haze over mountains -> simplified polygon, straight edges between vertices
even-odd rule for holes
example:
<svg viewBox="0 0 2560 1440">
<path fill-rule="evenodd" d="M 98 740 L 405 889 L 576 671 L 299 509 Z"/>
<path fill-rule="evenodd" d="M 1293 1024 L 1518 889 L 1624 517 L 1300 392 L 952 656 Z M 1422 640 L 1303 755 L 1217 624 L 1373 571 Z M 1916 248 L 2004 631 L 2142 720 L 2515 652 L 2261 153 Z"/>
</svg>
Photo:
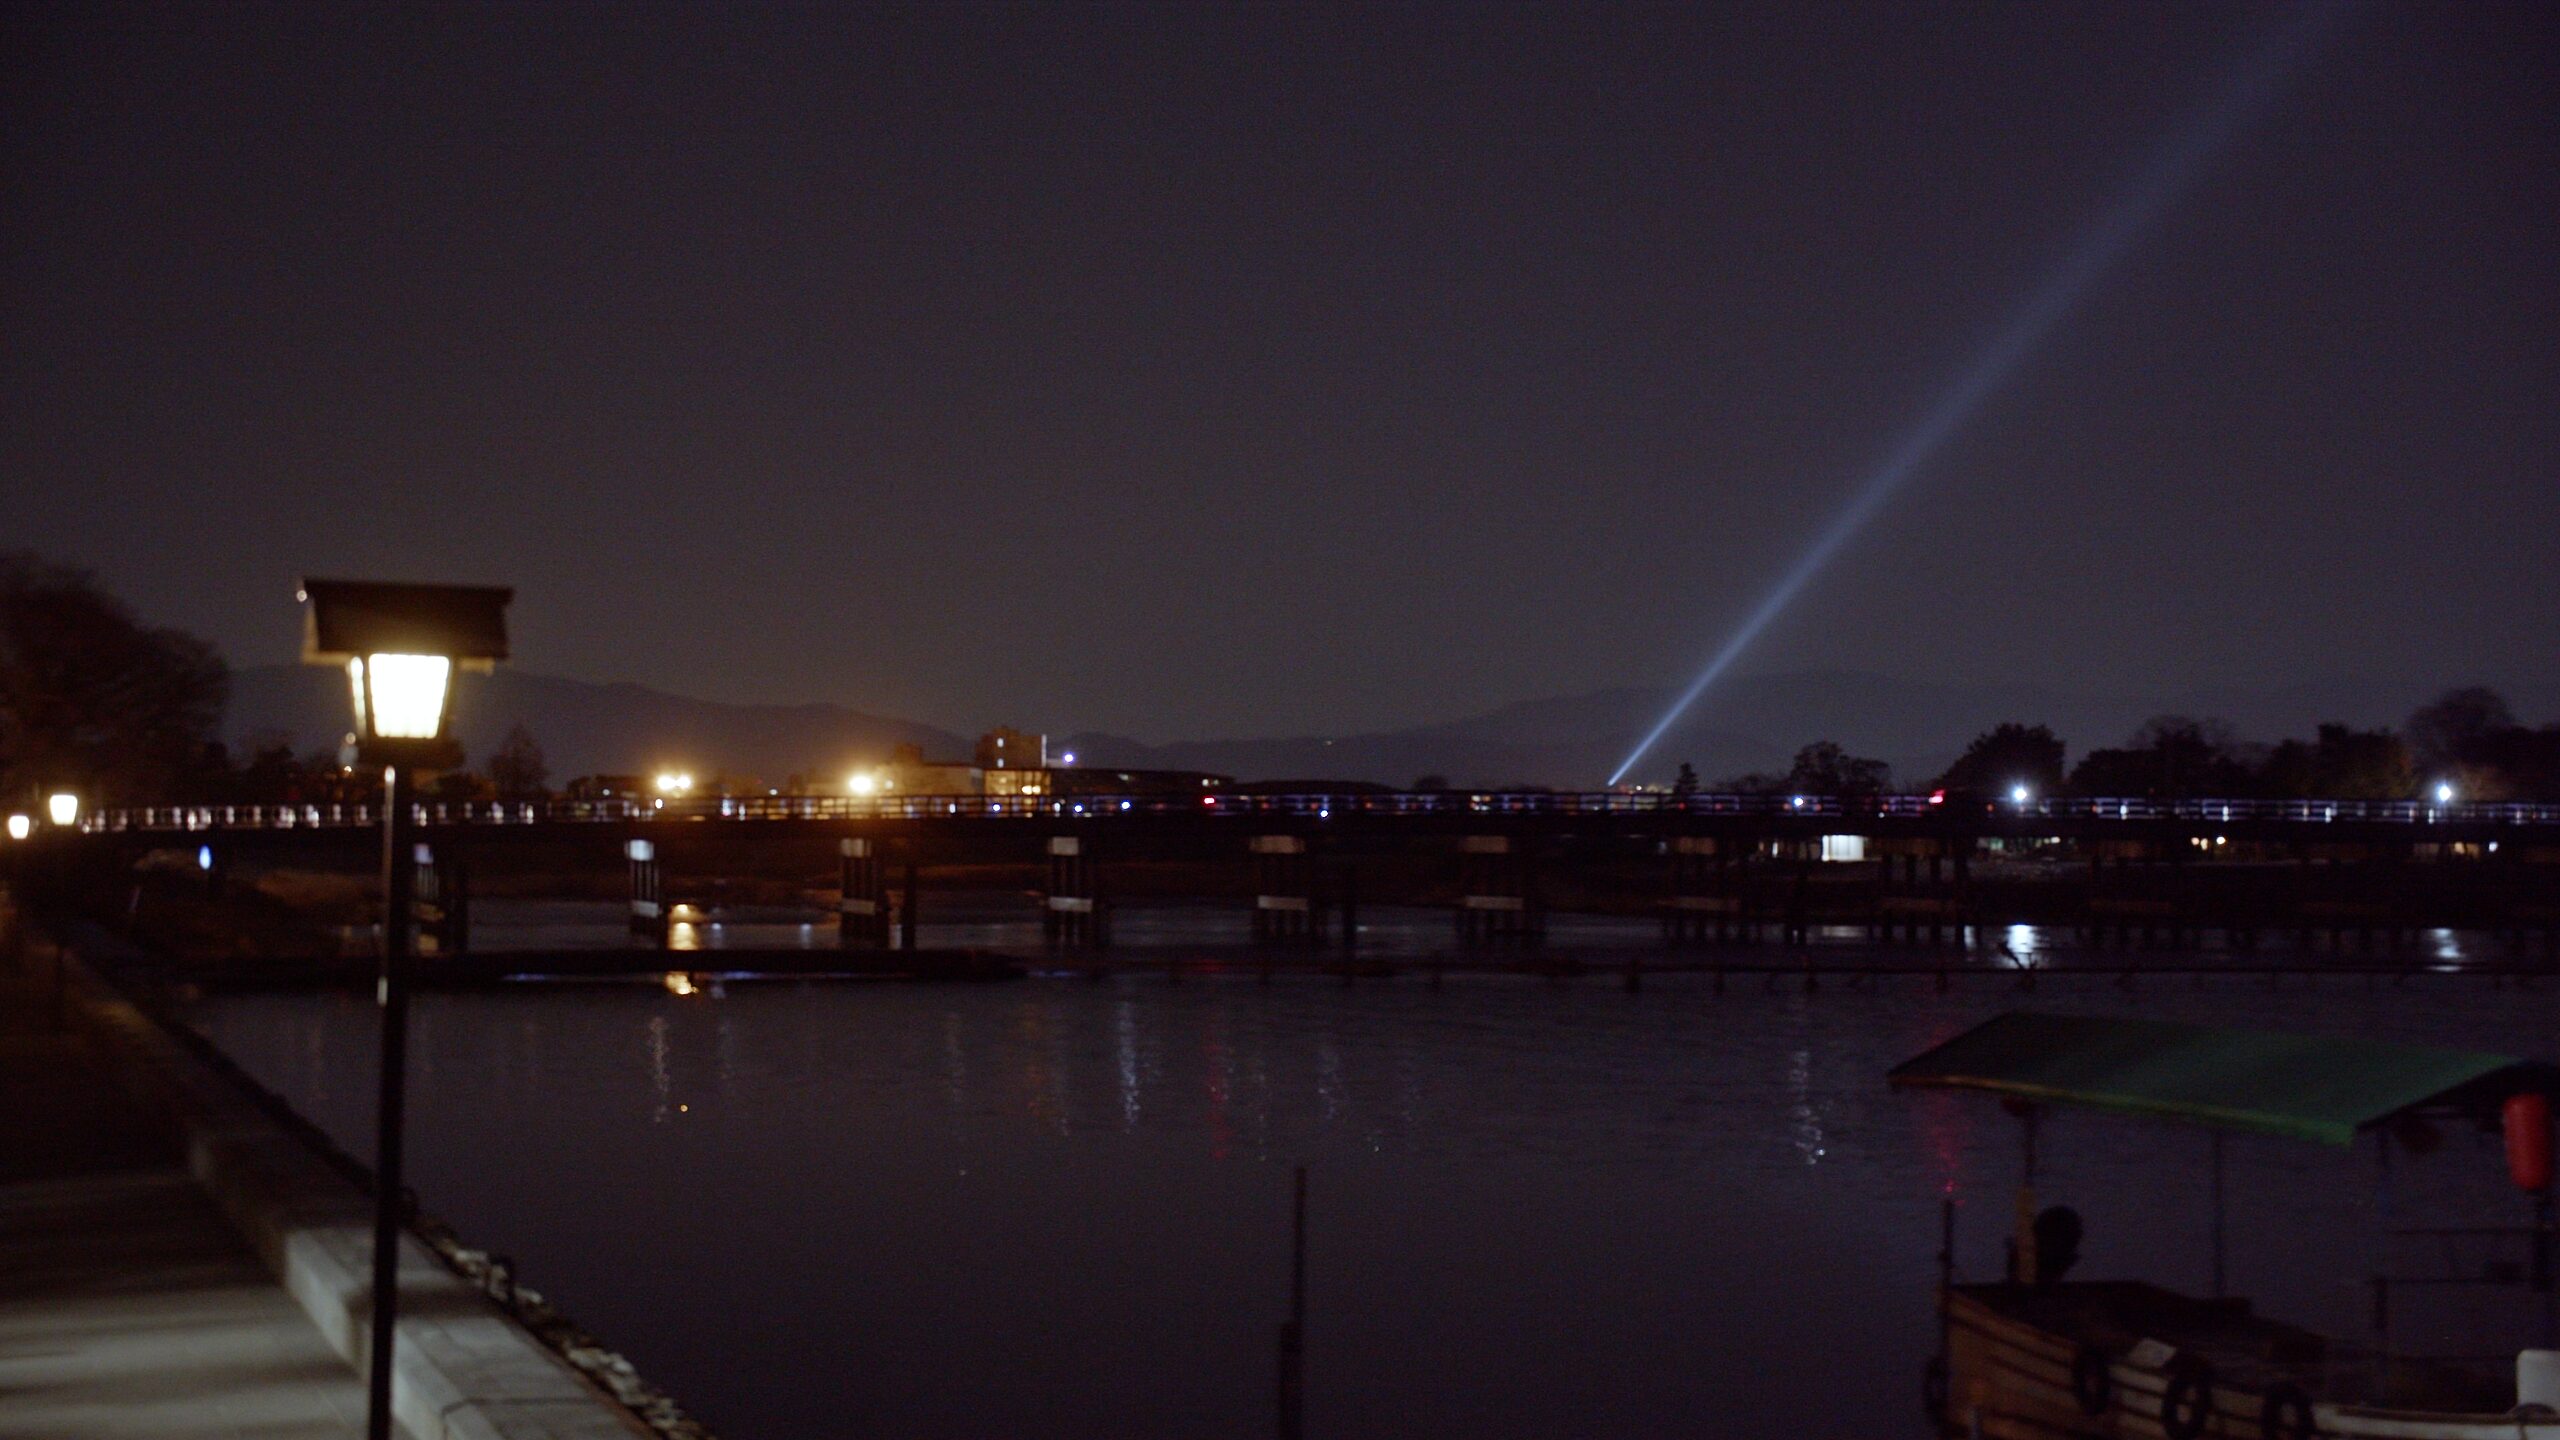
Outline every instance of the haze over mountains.
<svg viewBox="0 0 2560 1440">
<path fill-rule="evenodd" d="M 1655 746 L 1631 779 L 1667 780 L 1685 760 L 1709 783 L 1749 771 L 1784 771 L 1798 746 L 1822 738 L 1891 762 L 1897 782 L 1914 786 L 1941 770 L 1974 735 L 2006 719 L 2051 725 L 2073 754 L 2120 743 L 2148 717 L 2166 712 L 2223 718 L 2249 740 L 2309 733 L 2320 721 L 2392 726 L 2459 677 L 2426 684 L 2337 679 L 2252 691 L 2203 692 L 2160 699 L 2073 695 L 2039 687 L 1959 687 L 1858 672 L 1819 671 L 1738 676 L 1723 683 Z M 967 756 L 973 737 L 929 725 L 833 705 L 733 705 L 624 684 L 595 684 L 502 667 L 494 676 L 464 676 L 455 725 L 474 762 L 490 753 L 512 725 L 523 724 L 544 747 L 554 785 L 585 773 L 644 773 L 667 765 L 780 785 L 794 774 L 822 784 L 907 742 L 940 759 Z M 1670 691 L 1631 688 L 1520 702 L 1463 719 L 1366 734 L 1149 743 L 1108 733 L 1052 733 L 1052 750 L 1074 750 L 1084 766 L 1206 769 L 1248 780 L 1290 778 L 1357 780 L 1401 786 L 1433 773 L 1461 786 L 1543 785 L 1595 789 L 1668 703 Z M 334 743 L 347 724 L 344 677 L 325 669 L 269 665 L 235 671 L 226 735 L 237 750 L 287 737 L 298 752 Z M 2507 689 L 2520 719 L 2538 723 L 2560 710 L 2560 695 Z M 987 723 L 1037 728 L 1041 716 L 988 716 Z"/>
</svg>

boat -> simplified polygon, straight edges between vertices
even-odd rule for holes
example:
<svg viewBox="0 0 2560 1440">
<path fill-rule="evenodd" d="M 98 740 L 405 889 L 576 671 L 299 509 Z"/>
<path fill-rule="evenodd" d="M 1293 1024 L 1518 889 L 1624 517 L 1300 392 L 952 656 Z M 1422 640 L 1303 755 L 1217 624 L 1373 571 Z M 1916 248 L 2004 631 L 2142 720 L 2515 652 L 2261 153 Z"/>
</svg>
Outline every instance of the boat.
<svg viewBox="0 0 2560 1440">
<path fill-rule="evenodd" d="M 2560 1440 L 2560 1316 L 2555 1316 L 2551 1098 L 2560 1091 L 2560 1065 L 2510 1056 L 2433 1047 L 2166 1022 L 2022 1012 L 2004 1013 L 1893 1068 L 1887 1080 L 1898 1089 L 1971 1091 L 1994 1097 L 2023 1123 L 2024 1173 L 2002 1276 L 1984 1283 L 1957 1279 L 1954 1199 L 1942 1204 L 1938 1348 L 1924 1372 L 1923 1400 L 1942 1435 L 2028 1440 L 2368 1437 L 2381 1440 Z M 2460 1121 L 2503 1130 L 2510 1179 L 2523 1194 L 2521 1223 L 2383 1227 L 2369 1333 L 2352 1341 L 2268 1318 L 2224 1290 L 2223 1135 L 2268 1134 L 2374 1153 L 2378 1215 L 2388 1217 L 2394 1155 L 2404 1167 L 2437 1127 Z M 2035 1204 L 2037 1118 L 2049 1107 L 2084 1107 L 2205 1128 L 2211 1138 L 2213 1294 L 2190 1296 L 2139 1280 L 2068 1280 L 2080 1237 L 2077 1212 Z M 2541 1333 L 2508 1357 L 2429 1357 L 2398 1352 L 2391 1331 L 2394 1290 L 2451 1284 L 2522 1286 Z M 2448 1256 L 2442 1273 L 2401 1273 L 2391 1251 L 2420 1240 Z M 2465 1253 L 2508 1257 L 2452 1260 L 2457 1236 Z"/>
</svg>

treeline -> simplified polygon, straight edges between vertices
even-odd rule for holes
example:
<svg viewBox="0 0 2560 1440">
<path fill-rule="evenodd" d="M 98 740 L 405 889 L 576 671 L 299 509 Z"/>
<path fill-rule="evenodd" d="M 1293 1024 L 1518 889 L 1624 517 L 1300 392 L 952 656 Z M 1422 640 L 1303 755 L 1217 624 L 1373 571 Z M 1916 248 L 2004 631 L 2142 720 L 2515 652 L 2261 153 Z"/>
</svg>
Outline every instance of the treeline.
<svg viewBox="0 0 2560 1440">
<path fill-rule="evenodd" d="M 212 645 L 183 631 L 144 625 L 121 601 L 101 590 L 90 572 L 55 565 L 25 553 L 0 553 L 0 809 L 30 806 L 45 793 L 69 789 L 93 805 L 141 804 L 360 803 L 379 797 L 380 775 L 345 764 L 334 748 L 297 754 L 283 736 L 252 744 L 237 758 L 217 737 L 229 693 L 229 668 Z M 519 726 L 488 759 L 480 776 L 457 769 L 436 778 L 430 798 L 457 800 L 536 798 L 546 779 L 541 748 Z"/>
<path fill-rule="evenodd" d="M 2009 722 L 1979 734 L 1957 761 L 1923 787 L 2004 795 L 2021 786 L 2037 796 L 2395 800 L 2430 798 L 2443 790 L 2463 801 L 2560 801 L 2560 724 L 2520 725 L 2502 696 L 2482 686 L 2451 689 L 2411 714 L 2401 729 L 2364 729 L 2325 723 L 2311 736 L 2264 743 L 2240 740 L 2223 721 L 2170 715 L 2151 718 L 2120 746 L 2092 749 L 2069 765 L 2066 742 L 2045 725 Z M 1822 740 L 1801 750 L 1788 774 L 1735 776 L 1720 787 L 1739 791 L 1845 795 L 1882 793 L 1893 785 L 1883 761 L 1848 755 L 1838 744 Z M 1695 787 L 1685 765 L 1682 783 Z"/>
<path fill-rule="evenodd" d="M 205 744 L 205 763 L 167 794 L 169 802 L 190 804 L 370 804 L 380 799 L 381 775 L 377 768 L 351 765 L 337 748 L 323 748 L 296 754 L 288 740 L 280 736 L 252 740 L 236 765 L 220 741 Z M 458 757 L 452 767 L 431 773 L 423 797 L 430 802 L 538 801 L 549 798 L 547 762 L 541 747 L 525 726 L 515 725 L 478 769 L 468 768 L 468 757 Z"/>
</svg>

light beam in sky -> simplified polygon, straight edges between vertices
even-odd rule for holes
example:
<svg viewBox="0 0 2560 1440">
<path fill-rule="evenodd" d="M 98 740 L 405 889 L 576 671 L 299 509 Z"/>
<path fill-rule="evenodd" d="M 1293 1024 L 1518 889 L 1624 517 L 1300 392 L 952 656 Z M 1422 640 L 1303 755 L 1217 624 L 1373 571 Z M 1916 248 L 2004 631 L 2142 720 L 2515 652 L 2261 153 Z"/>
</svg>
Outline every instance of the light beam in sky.
<svg viewBox="0 0 2560 1440">
<path fill-rule="evenodd" d="M 1883 454 L 1845 509 L 1832 519 L 1743 620 L 1608 779 L 1614 787 L 1785 609 L 1850 539 L 1854 537 L 2068 314 L 2096 279 L 2124 254 L 2255 111 L 2262 107 L 2303 56 L 2350 7 L 2346 2 L 2304 4 L 2276 34 L 2226 74 L 2189 121 L 2170 135 L 2060 265 L 2031 290 L 1986 346 Z"/>
</svg>

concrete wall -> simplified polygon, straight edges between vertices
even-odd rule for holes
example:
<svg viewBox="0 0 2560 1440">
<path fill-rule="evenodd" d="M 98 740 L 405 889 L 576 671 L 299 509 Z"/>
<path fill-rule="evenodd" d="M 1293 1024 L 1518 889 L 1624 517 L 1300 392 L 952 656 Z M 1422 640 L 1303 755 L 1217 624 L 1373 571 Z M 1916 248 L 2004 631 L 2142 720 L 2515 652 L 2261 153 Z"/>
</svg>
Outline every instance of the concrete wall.
<svg viewBox="0 0 2560 1440">
<path fill-rule="evenodd" d="M 195 1177 L 339 1353 L 360 1369 L 369 1343 L 372 1200 L 306 1142 L 251 1101 L 234 1081 L 207 1064 L 93 976 L 75 972 L 72 1014 L 122 1085 L 141 1103 L 170 1120 Z M 412 1440 L 634 1440 L 659 1434 L 511 1319 L 491 1298 L 438 1261 L 414 1236 L 404 1236 L 399 1271 L 401 1300 L 393 1394 L 395 1416 Z"/>
</svg>

